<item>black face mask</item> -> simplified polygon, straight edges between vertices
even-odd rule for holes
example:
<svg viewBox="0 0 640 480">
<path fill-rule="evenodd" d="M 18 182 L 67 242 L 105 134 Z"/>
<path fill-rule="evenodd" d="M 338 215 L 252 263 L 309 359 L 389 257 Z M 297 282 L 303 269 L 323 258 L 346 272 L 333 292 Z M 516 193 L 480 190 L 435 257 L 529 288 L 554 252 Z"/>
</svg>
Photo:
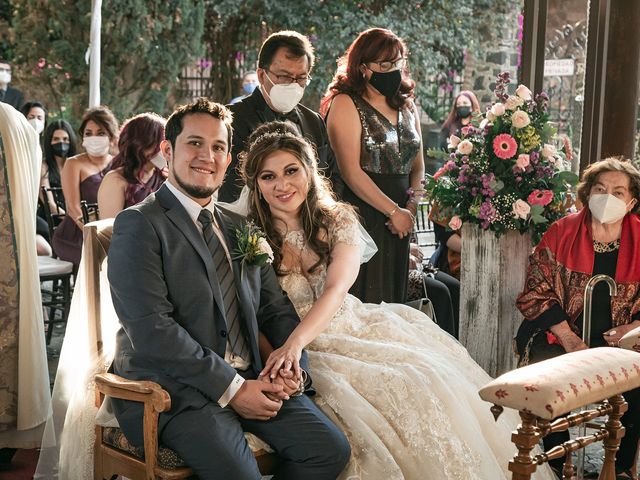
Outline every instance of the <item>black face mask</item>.
<svg viewBox="0 0 640 480">
<path fill-rule="evenodd" d="M 457 118 L 467 118 L 471 113 L 471 107 L 465 106 L 461 106 L 463 107 L 457 107 L 456 110 L 456 114 Z"/>
<path fill-rule="evenodd" d="M 69 143 L 59 142 L 60 143 L 51 144 L 51 147 L 53 152 L 55 156 L 66 158 L 67 155 L 69 150 Z"/>
<path fill-rule="evenodd" d="M 373 71 L 371 76 L 369 82 L 377 91 L 387 98 L 391 98 L 397 93 L 402 81 L 401 70 L 395 70 L 390 72 L 377 72 Z"/>
</svg>

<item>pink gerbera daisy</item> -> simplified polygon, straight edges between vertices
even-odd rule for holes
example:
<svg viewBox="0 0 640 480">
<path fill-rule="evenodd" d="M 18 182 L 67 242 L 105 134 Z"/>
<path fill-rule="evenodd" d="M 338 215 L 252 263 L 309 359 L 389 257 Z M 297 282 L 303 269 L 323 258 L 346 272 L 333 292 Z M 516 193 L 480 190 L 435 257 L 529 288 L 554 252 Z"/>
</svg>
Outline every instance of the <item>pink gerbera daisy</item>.
<svg viewBox="0 0 640 480">
<path fill-rule="evenodd" d="M 513 157 L 517 152 L 517 142 L 511 135 L 507 134 L 500 134 L 495 137 L 493 143 L 493 148 L 495 155 L 499 158 L 504 159 L 508 159 Z"/>
<path fill-rule="evenodd" d="M 538 205 L 545 206 L 549 204 L 553 199 L 553 192 L 549 190 L 539 190 L 535 189 L 528 197 L 527 202 L 531 205 Z"/>
</svg>

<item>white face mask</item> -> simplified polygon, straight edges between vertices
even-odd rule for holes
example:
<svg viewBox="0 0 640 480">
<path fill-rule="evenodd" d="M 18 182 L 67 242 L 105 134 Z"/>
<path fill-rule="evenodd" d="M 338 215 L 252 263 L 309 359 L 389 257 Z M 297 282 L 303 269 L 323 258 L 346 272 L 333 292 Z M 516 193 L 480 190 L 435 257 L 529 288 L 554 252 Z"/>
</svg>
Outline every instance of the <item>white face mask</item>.
<svg viewBox="0 0 640 480">
<path fill-rule="evenodd" d="M 157 168 L 161 170 L 167 167 L 168 165 L 166 160 L 161 151 L 159 151 L 155 156 L 150 159 L 150 162 Z"/>
<path fill-rule="evenodd" d="M 627 204 L 622 200 L 610 194 L 592 194 L 589 200 L 589 208 L 594 218 L 601 223 L 606 224 L 610 224 L 615 223 L 623 218 L 627 213 Z"/>
<path fill-rule="evenodd" d="M 82 145 L 88 154 L 95 157 L 99 157 L 107 155 L 109 151 L 110 143 L 110 138 L 107 136 L 92 136 L 90 137 L 84 137 Z"/>
<path fill-rule="evenodd" d="M 289 113 L 299 103 L 304 93 L 304 88 L 300 86 L 296 81 L 288 85 L 274 84 L 265 72 L 265 74 L 272 86 L 270 93 L 267 93 L 265 88 L 263 91 L 270 101 L 275 110 L 281 113 Z"/>
<path fill-rule="evenodd" d="M 0 84 L 9 84 L 11 81 L 11 73 L 8 72 L 3 70 L 4 71 L 0 71 Z"/>
<path fill-rule="evenodd" d="M 44 121 L 41 120 L 37 118 L 30 118 L 32 119 L 28 119 L 29 124 L 33 127 L 37 134 L 40 135 L 44 129 Z"/>
</svg>

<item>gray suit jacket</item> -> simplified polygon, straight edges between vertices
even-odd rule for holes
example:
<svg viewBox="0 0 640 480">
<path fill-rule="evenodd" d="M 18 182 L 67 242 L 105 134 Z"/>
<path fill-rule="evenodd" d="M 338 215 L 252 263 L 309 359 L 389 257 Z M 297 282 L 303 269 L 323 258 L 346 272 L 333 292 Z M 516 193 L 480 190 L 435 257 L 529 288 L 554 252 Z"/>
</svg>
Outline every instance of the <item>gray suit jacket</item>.
<svg viewBox="0 0 640 480">
<path fill-rule="evenodd" d="M 112 368 L 115 373 L 129 379 L 155 381 L 169 392 L 172 402 L 171 410 L 160 417 L 160 430 L 174 415 L 187 408 L 198 408 L 209 402 L 217 402 L 236 375 L 236 371 L 224 361 L 227 335 L 221 291 L 211 255 L 202 236 L 181 204 L 165 185 L 139 204 L 120 213 L 116 219 L 109 253 L 108 272 L 113 302 L 122 326 L 117 335 L 116 354 Z M 263 332 L 275 348 L 282 345 L 299 322 L 294 307 L 281 290 L 272 266 L 242 266 L 239 260 L 233 260 L 233 266 L 242 322 L 252 351 L 254 376 L 262 369 L 258 346 L 258 332 Z M 132 402 L 114 401 L 114 409 L 122 429 L 130 442 L 142 445 L 142 405 Z M 243 217 L 216 207 L 217 220 L 225 235 L 230 252 L 236 248 L 235 227 L 243 224 Z M 306 354 L 301 363 L 306 368 Z"/>
</svg>

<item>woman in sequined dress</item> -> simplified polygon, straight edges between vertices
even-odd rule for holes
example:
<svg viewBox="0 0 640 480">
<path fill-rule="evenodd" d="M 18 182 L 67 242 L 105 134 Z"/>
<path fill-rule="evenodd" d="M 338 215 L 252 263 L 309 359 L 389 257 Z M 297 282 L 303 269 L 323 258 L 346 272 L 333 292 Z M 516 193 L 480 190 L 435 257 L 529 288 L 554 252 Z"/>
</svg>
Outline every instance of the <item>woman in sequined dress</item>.
<svg viewBox="0 0 640 480">
<path fill-rule="evenodd" d="M 365 227 L 377 245 L 379 253 L 361 267 L 359 275 L 350 292 L 362 301 L 377 303 L 382 301 L 401 303 L 406 301 L 408 272 L 409 236 L 413 228 L 417 197 L 410 193 L 414 190 L 420 190 L 424 174 L 421 134 L 418 114 L 412 99 L 415 83 L 410 79 L 406 68 L 408 51 L 403 41 L 391 31 L 375 27 L 361 33 L 338 62 L 338 70 L 322 102 L 321 112 L 326 116 L 329 138 L 346 185 L 343 200 L 357 207 Z"/>
</svg>

